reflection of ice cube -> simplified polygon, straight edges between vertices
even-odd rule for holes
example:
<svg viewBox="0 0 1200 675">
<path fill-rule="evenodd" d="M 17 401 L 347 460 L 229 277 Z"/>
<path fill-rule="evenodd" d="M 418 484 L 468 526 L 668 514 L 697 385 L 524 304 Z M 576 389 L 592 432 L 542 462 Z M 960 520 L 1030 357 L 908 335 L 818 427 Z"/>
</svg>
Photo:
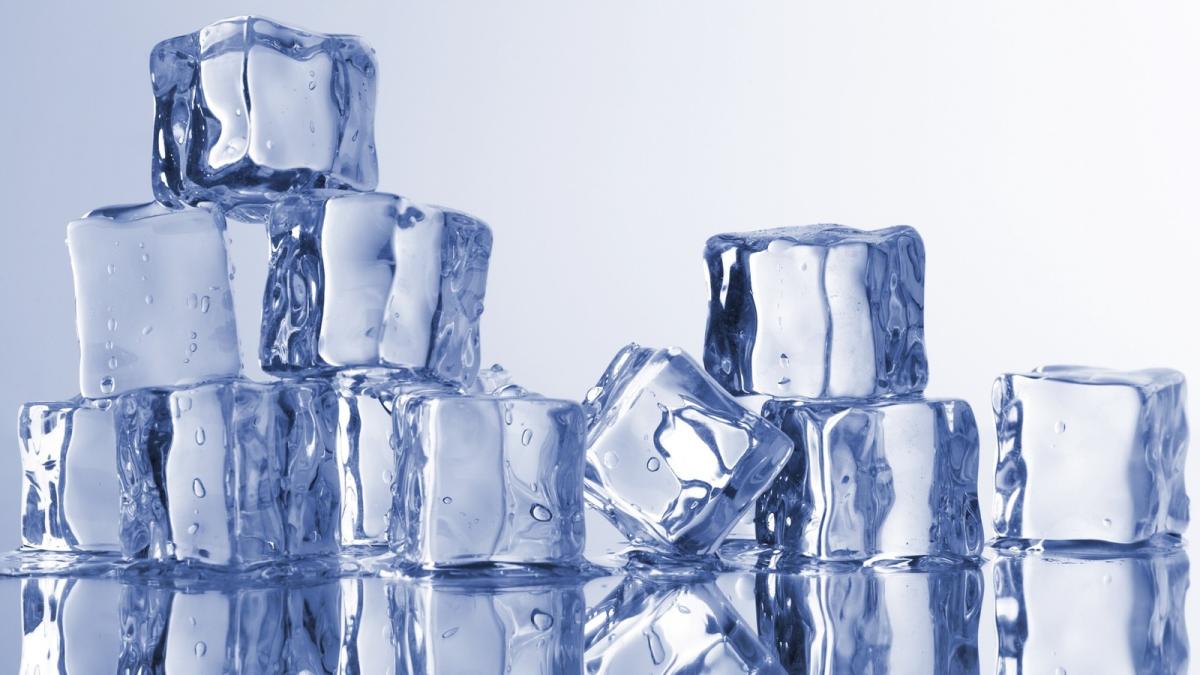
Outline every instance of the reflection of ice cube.
<svg viewBox="0 0 1200 675">
<path fill-rule="evenodd" d="M 587 396 L 588 442 L 586 485 L 588 499 L 636 544 L 652 547 L 666 553 L 703 554 L 713 552 L 780 470 L 791 452 L 792 444 L 779 430 L 740 406 L 689 357 L 677 349 L 652 349 L 631 345 L 619 352 L 597 385 Z"/>
<path fill-rule="evenodd" d="M 586 626 L 584 664 L 587 673 L 621 675 L 628 673 L 667 675 L 678 673 L 784 673 L 782 669 L 751 627 L 747 625 L 714 583 L 700 580 L 687 583 L 657 583 L 642 579 L 629 578 L 589 610 Z"/>
<path fill-rule="evenodd" d="M 1057 557 L 1038 555 L 1003 556 L 995 563 L 996 618 L 1002 675 L 1024 673 L 1128 673 L 1180 674 L 1188 672 L 1189 646 L 1185 621 L 1185 598 L 1189 583 L 1189 564 L 1186 551 L 1180 550 L 1113 558 Z"/>
<path fill-rule="evenodd" d="M 103 398 L 144 387 L 184 385 L 239 374 L 240 363 L 221 214 L 204 209 L 173 211 L 151 205 L 101 209 L 69 225 L 67 235 L 75 283 L 76 321 L 81 352 L 80 387 L 85 398 Z"/>
<path fill-rule="evenodd" d="M 28 548 L 44 550 L 119 551 L 120 495 L 114 422 L 111 402 L 76 399 L 68 402 L 24 404 L 19 412 L 19 434 L 22 464 L 22 545 Z"/>
<path fill-rule="evenodd" d="M 110 581 L 84 578 L 74 579 L 44 577 L 21 580 L 22 636 L 20 658 L 20 673 L 50 675 L 62 673 L 116 672 L 122 648 L 122 637 L 118 611 L 121 594 L 120 586 Z"/>
<path fill-rule="evenodd" d="M 737 234 L 720 234 L 709 239 L 705 253 L 711 284 L 710 306 L 704 361 L 709 372 L 730 391 L 793 398 L 854 398 L 910 394 L 922 391 L 928 379 L 923 330 L 924 247 L 916 230 L 904 226 L 866 232 L 833 225 L 817 225 Z"/>
<path fill-rule="evenodd" d="M 982 548 L 982 525 L 977 496 L 978 431 L 969 404 L 956 400 L 904 400 L 848 405 L 808 403 L 780 400 L 767 404 L 765 414 L 796 442 L 796 451 L 777 480 L 760 499 L 756 510 L 759 542 L 822 559 L 861 560 L 878 557 L 905 558 L 924 556 L 976 556 Z"/>
<path fill-rule="evenodd" d="M 807 570 L 800 574 L 763 573 L 758 580 L 759 633 L 772 644 L 782 664 L 790 673 L 815 674 L 838 673 L 915 673 L 966 674 L 979 672 L 978 629 L 983 590 L 982 574 L 978 568 L 970 567 L 920 571 L 854 567 Z"/>
<path fill-rule="evenodd" d="M 346 187 L 370 191 L 377 184 L 377 164 L 373 132 L 376 68 L 373 50 L 355 36 L 307 33 L 257 17 L 239 17 L 216 22 L 196 32 L 160 42 L 151 53 L 151 75 L 156 102 L 153 174 L 156 198 L 169 203 L 211 201 L 226 207 L 239 206 L 251 217 L 255 207 L 283 192 L 322 187 Z"/>
<path fill-rule="evenodd" d="M 1180 372 L 1164 369 L 1125 372 L 1057 365 L 1026 374 L 1002 374 L 992 391 L 999 447 L 996 475 L 995 527 L 999 538 L 1055 541 L 1090 540 L 1122 544 L 1138 543 L 1158 536 L 1179 537 L 1189 521 L 1189 503 L 1185 488 L 1184 467 L 1188 435 L 1185 413 L 1185 380 Z"/>
<path fill-rule="evenodd" d="M 478 330 L 492 240 L 488 226 L 463 214 L 416 205 L 396 195 L 320 191 L 286 198 L 271 209 L 272 264 L 264 302 L 260 359 L 265 369 L 274 373 L 318 370 L 331 367 L 382 365 L 430 370 L 435 376 L 468 383 L 478 370 L 479 340 Z"/>
<path fill-rule="evenodd" d="M 429 566 L 493 563 L 576 564 L 583 552 L 583 499 L 582 490 L 584 427 L 583 414 L 577 403 L 533 396 L 503 397 L 430 393 L 413 397 L 396 415 L 401 462 L 391 543 L 407 561 Z"/>
<path fill-rule="evenodd" d="M 566 584 L 524 588 L 490 584 L 485 579 L 459 583 L 418 579 L 408 584 L 405 606 L 399 607 L 393 616 L 396 635 L 403 635 L 404 672 L 472 675 L 517 673 L 532 675 L 553 675 L 582 672 L 583 600 L 578 586 Z"/>
</svg>

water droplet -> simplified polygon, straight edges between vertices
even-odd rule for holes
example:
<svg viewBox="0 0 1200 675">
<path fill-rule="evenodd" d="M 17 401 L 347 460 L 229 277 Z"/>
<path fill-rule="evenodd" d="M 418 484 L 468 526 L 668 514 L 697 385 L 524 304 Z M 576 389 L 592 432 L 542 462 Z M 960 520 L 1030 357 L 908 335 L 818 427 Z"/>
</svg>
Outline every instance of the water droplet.
<svg viewBox="0 0 1200 675">
<path fill-rule="evenodd" d="M 114 378 L 110 376 L 106 376 L 100 380 L 100 388 L 102 393 L 107 394 L 111 393 L 115 388 L 115 382 Z"/>
<path fill-rule="evenodd" d="M 194 435 L 195 441 L 197 445 L 204 445 L 206 438 L 206 433 L 203 427 L 197 427 Z"/>
<path fill-rule="evenodd" d="M 272 149 L 273 145 L 273 141 L 269 139 L 265 141 L 265 146 L 268 150 Z"/>
<path fill-rule="evenodd" d="M 619 464 L 620 460 L 618 455 L 611 451 L 608 451 L 603 455 L 602 460 L 603 464 L 608 468 L 613 469 Z"/>
<path fill-rule="evenodd" d="M 107 329 L 111 332 L 115 332 L 118 324 L 115 318 L 109 318 L 107 321 Z"/>
<path fill-rule="evenodd" d="M 521 442 L 523 446 L 529 446 L 532 441 L 533 433 L 531 429 L 525 429 L 522 434 L 521 438 Z"/>
<path fill-rule="evenodd" d="M 659 470 L 661 466 L 660 460 L 656 457 L 652 457 L 647 460 L 646 465 L 647 470 L 651 472 L 655 472 Z"/>
<path fill-rule="evenodd" d="M 459 631 L 459 627 L 454 627 L 442 633 L 441 637 L 445 639 L 453 636 Z"/>
<path fill-rule="evenodd" d="M 150 258 L 149 254 L 144 252 L 141 256 L 142 263 L 143 262 L 148 262 Z"/>
<path fill-rule="evenodd" d="M 197 533 L 199 529 L 199 523 L 193 523 L 187 527 L 187 533 L 193 535 Z"/>
<path fill-rule="evenodd" d="M 206 654 L 207 650 L 207 646 L 205 642 L 200 641 L 195 644 L 194 648 L 194 652 L 197 657 L 202 657 Z"/>
<path fill-rule="evenodd" d="M 1062 435 L 1066 430 L 1066 424 L 1062 421 L 1058 421 L 1055 425 L 1055 432 Z"/>
<path fill-rule="evenodd" d="M 1113 522 L 1112 519 L 1106 517 L 1102 519 L 1101 524 L 1106 528 L 1111 527 Z"/>
<path fill-rule="evenodd" d="M 540 522 L 548 522 L 553 518 L 553 514 L 548 508 L 541 504 L 534 504 L 530 510 L 530 515 L 536 520 Z"/>
<path fill-rule="evenodd" d="M 190 334 L 190 339 L 195 340 L 197 339 L 197 332 L 195 331 L 191 331 Z"/>
<path fill-rule="evenodd" d="M 780 353 L 779 359 L 781 367 L 786 368 L 790 366 L 790 361 L 789 356 L 785 353 Z"/>
<path fill-rule="evenodd" d="M 142 331 L 141 331 L 143 335 L 148 335 L 152 332 L 153 328 L 152 325 L 146 325 L 148 326 L 143 327 Z"/>
<path fill-rule="evenodd" d="M 317 86 L 315 82 L 309 82 L 308 84 L 308 88 L 310 91 L 315 90 Z"/>
<path fill-rule="evenodd" d="M 451 497 L 447 496 L 442 498 L 442 503 L 447 505 L 452 504 L 453 500 Z"/>
<path fill-rule="evenodd" d="M 197 351 L 198 347 L 199 346 L 195 343 L 190 343 L 188 347 L 188 349 L 189 353 L 193 353 Z"/>
<path fill-rule="evenodd" d="M 199 306 L 201 312 L 206 313 L 210 310 L 210 298 L 206 295 L 201 298 Z"/>
<path fill-rule="evenodd" d="M 147 294 L 144 299 L 145 303 L 148 305 L 153 304 L 153 296 L 149 294 Z"/>
<path fill-rule="evenodd" d="M 591 403 L 597 400 L 603 392 L 602 388 L 598 386 L 590 388 L 585 395 L 585 403 Z"/>
<path fill-rule="evenodd" d="M 727 375 L 731 373 L 732 369 L 732 361 L 728 358 L 722 358 L 720 362 L 720 368 L 722 372 Z"/>
<path fill-rule="evenodd" d="M 240 108 L 236 108 L 238 109 L 235 109 L 235 116 L 239 117 L 243 114 L 241 109 Z"/>
<path fill-rule="evenodd" d="M 680 613 L 685 614 L 691 614 L 691 609 L 684 605 L 680 604 L 675 607 Z"/>
<path fill-rule="evenodd" d="M 309 123 L 309 129 L 310 133 L 315 133 L 316 129 L 315 128 L 315 123 L 311 121 Z"/>
<path fill-rule="evenodd" d="M 117 269 L 115 264 L 108 264 L 106 268 L 108 276 L 109 275 L 113 275 Z"/>
<path fill-rule="evenodd" d="M 104 345 L 106 350 L 110 350 L 110 351 L 114 349 L 115 343 L 111 340 L 107 340 Z"/>
<path fill-rule="evenodd" d="M 784 376 L 780 378 L 777 382 L 777 384 L 781 386 L 789 384 L 791 381 L 789 377 Z"/>
<path fill-rule="evenodd" d="M 198 296 L 194 293 L 192 293 L 187 296 L 186 300 L 186 304 L 189 309 L 195 309 L 198 304 Z"/>
<path fill-rule="evenodd" d="M 116 356 L 110 356 L 107 362 L 107 365 L 110 370 L 115 370 L 118 366 L 118 360 Z"/>
<path fill-rule="evenodd" d="M 199 478 L 195 478 L 192 485 L 193 491 L 196 497 L 203 498 L 206 494 L 206 490 L 204 485 Z"/>
<path fill-rule="evenodd" d="M 549 614 L 538 609 L 534 609 L 531 614 L 530 618 L 531 622 L 536 629 L 544 631 L 552 627 L 554 623 L 553 617 Z"/>
</svg>

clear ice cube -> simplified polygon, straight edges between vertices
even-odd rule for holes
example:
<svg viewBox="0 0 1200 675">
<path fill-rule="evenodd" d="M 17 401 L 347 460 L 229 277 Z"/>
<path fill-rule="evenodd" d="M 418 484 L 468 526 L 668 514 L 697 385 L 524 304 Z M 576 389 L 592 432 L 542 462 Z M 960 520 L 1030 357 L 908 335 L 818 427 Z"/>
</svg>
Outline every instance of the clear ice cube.
<svg viewBox="0 0 1200 675">
<path fill-rule="evenodd" d="M 1089 540 L 1123 545 L 1181 536 L 1189 520 L 1189 501 L 1186 494 L 1184 469 L 1188 436 L 1185 380 L 1181 373 L 1166 368 L 1127 372 L 1073 366 L 1051 366 L 1026 374 L 1004 374 L 996 381 L 993 396 L 999 452 L 996 471 L 995 528 L 999 539 L 1064 542 Z"/>
<path fill-rule="evenodd" d="M 575 565 L 580 562 L 584 544 L 583 504 L 584 416 L 578 403 L 534 396 L 502 397 L 429 393 L 413 397 L 395 413 L 401 467 L 390 543 L 407 562 L 432 567 L 488 563 Z"/>
<path fill-rule="evenodd" d="M 599 510 L 635 544 L 667 554 L 700 555 L 713 553 L 783 466 L 792 450 L 792 442 L 772 425 L 741 407 L 691 358 L 678 349 L 650 349 L 631 344 L 619 352 L 585 402 L 588 422 L 586 492 L 590 504 Z"/>
<path fill-rule="evenodd" d="M 416 205 L 397 195 L 320 191 L 286 198 L 271 208 L 270 229 L 273 249 L 270 275 L 264 299 L 260 360 L 267 371 L 277 373 L 310 371 L 333 367 L 382 365 L 426 369 L 438 377 L 469 384 L 479 368 L 479 327 L 493 237 L 487 225 L 462 213 Z"/>
<path fill-rule="evenodd" d="M 215 202 L 245 217 L 260 218 L 263 204 L 286 192 L 326 187 L 371 190 L 377 185 L 377 162 L 374 137 L 376 70 L 374 50 L 356 36 L 308 33 L 256 17 L 236 17 L 211 24 L 196 32 L 166 40 L 154 47 L 149 63 L 156 104 L 152 172 L 156 198 L 169 204 Z"/>
<path fill-rule="evenodd" d="M 584 669 L 590 675 L 622 675 L 629 673 L 668 675 L 691 673 L 736 673 L 781 674 L 785 672 L 770 650 L 763 645 L 754 629 L 746 623 L 714 582 L 702 580 L 683 583 L 658 582 L 630 576 L 599 602 L 589 608 L 585 629 Z"/>
<path fill-rule="evenodd" d="M 978 632 L 984 587 L 981 571 L 975 567 L 922 570 L 891 570 L 854 566 L 840 568 L 828 567 L 799 574 L 760 573 L 756 586 L 759 634 L 769 643 L 788 672 L 815 675 L 827 673 L 927 673 L 973 675 L 980 673 Z M 1028 670 L 1039 673 L 1051 670 Z"/>
<path fill-rule="evenodd" d="M 1007 675 L 1026 673 L 1143 673 L 1184 675 L 1188 670 L 1189 645 L 1186 624 L 1189 561 L 1185 551 L 1178 549 L 1124 557 L 1057 557 L 1038 555 L 1000 556 L 995 565 L 995 609 L 999 651 L 998 674 Z"/>
<path fill-rule="evenodd" d="M 859 398 L 920 393 L 927 382 L 927 362 L 924 344 L 924 246 L 915 229 L 903 226 L 865 232 L 831 224 L 716 235 L 708 240 L 705 252 L 710 281 L 709 317 L 705 340 L 704 363 L 710 374 L 731 392 L 809 399 Z"/>
<path fill-rule="evenodd" d="M 242 220 L 226 217 L 225 237 L 234 314 L 238 330 L 239 353 L 242 366 L 242 377 L 257 381 L 274 381 L 277 377 L 264 371 L 259 359 L 260 353 L 261 328 L 264 309 L 263 301 L 269 272 L 271 256 L 271 243 L 266 223 Z"/>
<path fill-rule="evenodd" d="M 116 401 L 117 437 L 122 481 L 121 542 L 125 557 L 188 561 L 218 566 L 241 567 L 293 556 L 336 552 L 340 492 L 332 443 L 329 394 L 320 383 L 291 382 L 272 385 L 242 381 L 227 381 L 169 390 L 145 389 L 122 396 Z"/>
<path fill-rule="evenodd" d="M 448 675 L 506 674 L 553 675 L 582 672 L 582 654 L 584 609 L 582 595 L 577 585 L 566 583 L 527 587 L 490 583 L 485 579 L 455 581 L 413 580 L 406 587 L 406 601 L 393 616 L 393 631 L 402 638 L 403 668 L 397 672 Z"/>
<path fill-rule="evenodd" d="M 121 598 L 121 586 L 111 581 L 86 578 L 41 577 L 21 579 L 21 617 L 20 674 L 39 674 L 115 672 L 122 649 L 122 637 L 118 609 Z"/>
<path fill-rule="evenodd" d="M 758 499 L 756 523 L 759 543 L 802 555 L 831 560 L 900 559 L 926 557 L 977 557 L 982 547 L 982 524 L 977 495 L 979 436 L 971 406 L 961 400 L 922 400 L 863 402 L 852 405 L 820 404 L 780 400 L 767 404 L 764 414 L 796 442 L 796 451 L 774 484 Z"/>
<path fill-rule="evenodd" d="M 202 209 L 168 210 L 155 204 L 99 209 L 68 225 L 67 238 L 74 277 L 77 328 L 80 345 L 80 388 L 86 398 L 105 398 L 140 388 L 182 385 L 239 374 L 240 362 L 224 238 L 224 220 L 218 212 Z"/>
<path fill-rule="evenodd" d="M 115 428 L 112 406 L 109 400 L 94 401 L 78 398 L 67 402 L 28 403 L 21 406 L 19 414 L 19 437 L 23 478 L 21 491 L 22 517 L 22 546 L 30 549 L 60 551 L 119 551 L 121 490 L 118 474 Z"/>
</svg>

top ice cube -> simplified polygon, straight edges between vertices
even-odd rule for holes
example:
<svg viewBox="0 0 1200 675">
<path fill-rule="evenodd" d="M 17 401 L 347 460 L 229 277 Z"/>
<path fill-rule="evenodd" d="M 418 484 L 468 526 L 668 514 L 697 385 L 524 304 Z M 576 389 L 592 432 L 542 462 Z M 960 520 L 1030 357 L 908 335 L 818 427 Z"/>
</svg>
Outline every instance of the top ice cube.
<svg viewBox="0 0 1200 675">
<path fill-rule="evenodd" d="M 376 65 L 373 49 L 355 36 L 308 33 L 257 17 L 239 17 L 219 21 L 192 33 L 160 42 L 151 53 L 150 66 L 156 105 L 152 178 L 156 198 L 168 204 L 216 202 L 238 217 L 259 220 L 266 214 L 261 205 L 288 191 L 325 187 L 370 190 L 377 186 L 377 164 L 373 128 Z"/>
<path fill-rule="evenodd" d="M 922 392 L 928 379 L 923 329 L 924 247 L 919 234 L 912 227 L 902 226 L 864 232 L 835 225 L 816 225 L 720 235 L 709 238 L 704 252 L 710 275 L 711 296 L 704 357 L 705 368 L 727 389 L 736 394 L 762 394 L 783 398 L 828 399 L 882 397 Z"/>
</svg>

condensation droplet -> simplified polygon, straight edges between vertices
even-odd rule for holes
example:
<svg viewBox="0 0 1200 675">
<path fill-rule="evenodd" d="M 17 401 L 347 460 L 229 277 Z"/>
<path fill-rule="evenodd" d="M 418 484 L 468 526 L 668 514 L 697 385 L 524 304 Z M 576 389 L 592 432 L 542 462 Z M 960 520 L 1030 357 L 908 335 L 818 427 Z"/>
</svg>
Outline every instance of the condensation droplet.
<svg viewBox="0 0 1200 675">
<path fill-rule="evenodd" d="M 661 466 L 660 460 L 656 457 L 652 457 L 647 460 L 646 466 L 647 470 L 651 472 L 655 472 L 659 470 Z"/>
<path fill-rule="evenodd" d="M 780 353 L 779 359 L 781 367 L 786 368 L 790 366 L 790 361 L 789 356 L 785 353 Z"/>
<path fill-rule="evenodd" d="M 199 308 L 202 313 L 207 313 L 210 308 L 210 299 L 207 295 L 200 298 Z"/>
<path fill-rule="evenodd" d="M 454 636 L 459 631 L 459 627 L 454 627 L 442 633 L 441 637 L 445 639 Z"/>
<path fill-rule="evenodd" d="M 142 253 L 141 258 L 142 262 L 149 262 L 150 257 L 148 253 Z"/>
<path fill-rule="evenodd" d="M 447 496 L 442 498 L 442 503 L 447 505 L 452 504 L 453 500 L 451 497 Z"/>
<path fill-rule="evenodd" d="M 101 392 L 107 394 L 112 392 L 115 388 L 115 379 L 110 376 L 103 377 L 100 382 L 100 386 Z"/>
<path fill-rule="evenodd" d="M 188 347 L 188 349 L 189 353 L 193 353 L 197 351 L 198 347 L 199 346 L 195 343 L 190 343 Z"/>
<path fill-rule="evenodd" d="M 722 358 L 720 362 L 720 368 L 722 372 L 727 375 L 731 373 L 732 369 L 732 361 L 728 358 Z"/>
<path fill-rule="evenodd" d="M 523 446 L 528 446 L 532 442 L 533 434 L 532 429 L 525 429 L 522 434 L 521 438 L 521 442 Z"/>
<path fill-rule="evenodd" d="M 115 332 L 117 328 L 117 322 L 115 318 L 109 318 L 107 322 L 107 328 L 109 332 Z"/>
<path fill-rule="evenodd" d="M 145 304 L 149 305 L 152 304 L 154 300 L 152 295 L 148 294 L 144 297 Z"/>
<path fill-rule="evenodd" d="M 116 356 L 110 356 L 107 362 L 107 365 L 110 370 L 115 370 L 118 366 L 118 360 Z"/>
<path fill-rule="evenodd" d="M 1055 432 L 1062 435 L 1066 430 L 1066 424 L 1062 421 L 1058 421 L 1055 425 Z"/>
<path fill-rule="evenodd" d="M 585 403 L 591 403 L 597 400 L 603 392 L 603 388 L 596 386 L 598 387 L 593 387 L 588 390 L 585 395 Z"/>
<path fill-rule="evenodd" d="M 1113 522 L 1112 519 L 1106 517 L 1102 519 L 1101 524 L 1106 528 L 1111 527 Z"/>
<path fill-rule="evenodd" d="M 206 489 L 203 483 L 199 478 L 195 478 L 192 485 L 193 491 L 196 497 L 203 498 L 206 494 Z"/>
<path fill-rule="evenodd" d="M 187 527 L 187 533 L 193 535 L 197 533 L 199 529 L 199 523 L 193 523 Z"/>
<path fill-rule="evenodd" d="M 115 264 L 108 264 L 106 268 L 108 276 L 109 275 L 113 275 L 117 269 Z"/>
<path fill-rule="evenodd" d="M 197 445 L 203 445 L 206 441 L 206 433 L 203 427 L 197 427 L 194 435 L 195 441 Z"/>
<path fill-rule="evenodd" d="M 146 325 L 148 326 L 143 327 L 142 331 L 141 331 L 143 335 L 148 335 L 152 332 L 153 328 L 152 325 Z"/>
<path fill-rule="evenodd" d="M 186 304 L 189 309 L 195 309 L 198 304 L 198 296 L 194 293 L 192 293 L 187 296 L 186 300 Z"/>
<path fill-rule="evenodd" d="M 531 622 L 536 629 L 544 631 L 552 627 L 554 623 L 554 619 L 550 614 L 538 609 L 534 609 L 531 614 L 530 618 Z"/>
<path fill-rule="evenodd" d="M 548 522 L 553 518 L 553 514 L 548 508 L 541 504 L 535 504 L 531 507 L 530 512 L 531 516 L 536 520 L 540 522 Z"/>
<path fill-rule="evenodd" d="M 202 657 L 206 654 L 207 650 L 207 646 L 205 642 L 200 641 L 195 644 L 194 648 L 194 652 L 197 657 Z"/>
</svg>

